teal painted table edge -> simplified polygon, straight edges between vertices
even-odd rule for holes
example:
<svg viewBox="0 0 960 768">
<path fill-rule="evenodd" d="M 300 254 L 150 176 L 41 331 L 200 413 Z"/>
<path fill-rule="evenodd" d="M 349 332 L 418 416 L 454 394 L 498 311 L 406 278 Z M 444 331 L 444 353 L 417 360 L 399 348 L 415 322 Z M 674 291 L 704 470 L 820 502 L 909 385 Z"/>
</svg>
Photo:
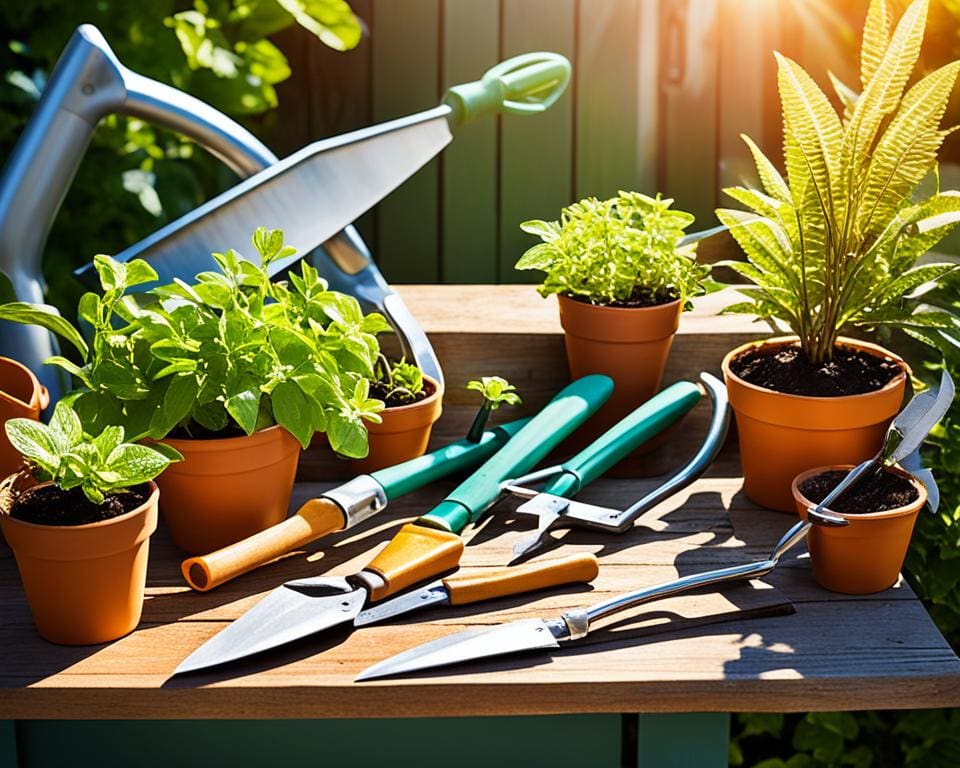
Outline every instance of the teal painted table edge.
<svg viewBox="0 0 960 768">
<path fill-rule="evenodd" d="M 594 714 L 502 717 L 350 719 L 344 720 L 168 720 L 134 721 L 34 720 L 0 721 L 0 765 L 4 768 L 43 768 L 68 765 L 75 766 L 155 768 L 228 765 L 232 768 L 269 765 L 376 766 L 431 768 L 489 768 L 581 766 L 596 768 L 631 766 L 638 768 L 722 768 L 728 765 L 729 715 L 712 713 L 629 715 Z"/>
</svg>

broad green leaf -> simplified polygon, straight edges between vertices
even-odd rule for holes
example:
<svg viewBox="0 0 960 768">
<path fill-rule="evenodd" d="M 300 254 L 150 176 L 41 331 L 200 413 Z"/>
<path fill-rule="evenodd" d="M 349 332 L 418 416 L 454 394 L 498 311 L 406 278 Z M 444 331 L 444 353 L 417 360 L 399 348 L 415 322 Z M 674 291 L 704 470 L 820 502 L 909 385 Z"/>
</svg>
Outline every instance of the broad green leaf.
<svg viewBox="0 0 960 768">
<path fill-rule="evenodd" d="M 13 446 L 26 460 L 38 465 L 51 474 L 55 473 L 60 464 L 58 447 L 56 439 L 50 428 L 46 425 L 30 419 L 17 418 L 8 420 L 5 424 L 5 431 L 8 439 Z"/>
<path fill-rule="evenodd" d="M 125 289 L 127 285 L 126 280 L 126 268 L 124 264 L 107 255 L 101 254 L 94 257 L 94 265 L 99 275 L 102 288 L 106 292 L 112 292 L 122 293 Z"/>
<path fill-rule="evenodd" d="M 123 443 L 124 439 L 124 428 L 121 426 L 111 425 L 104 428 L 92 441 L 101 463 L 106 463 L 113 451 Z"/>
<path fill-rule="evenodd" d="M 307 397 L 297 384 L 291 381 L 282 381 L 274 390 L 271 395 L 273 410 L 277 423 L 293 435 L 306 450 L 313 435 L 311 408 Z"/>
<path fill-rule="evenodd" d="M 145 445 L 129 444 L 124 444 L 115 448 L 108 458 L 107 465 L 119 477 L 113 482 L 108 484 L 107 490 L 129 487 L 151 480 L 158 475 L 170 464 L 170 460 L 159 452 Z"/>
<path fill-rule="evenodd" d="M 49 424 L 49 430 L 61 453 L 68 451 L 75 445 L 81 441 L 84 432 L 80 419 L 71 406 L 60 401 L 55 408 Z"/>
<path fill-rule="evenodd" d="M 88 357 L 88 347 L 79 331 L 59 314 L 58 310 L 51 305 L 22 302 L 11 302 L 0 306 L 0 319 L 25 324 L 32 324 L 37 325 L 58 335 L 73 345 L 80 354 L 82 360 L 86 361 Z"/>
<path fill-rule="evenodd" d="M 227 411 L 246 434 L 250 435 L 254 432 L 259 407 L 260 393 L 259 389 L 248 389 L 232 395 L 224 402 Z"/>
<path fill-rule="evenodd" d="M 45 364 L 57 366 L 65 370 L 73 376 L 80 380 L 86 387 L 92 386 L 88 375 L 88 371 L 84 368 L 81 368 L 71 361 L 61 356 L 55 356 L 45 359 Z"/>
<path fill-rule="evenodd" d="M 171 379 L 163 398 L 162 404 L 155 412 L 150 424 L 150 435 L 155 439 L 162 439 L 179 424 L 187 418 L 194 406 L 199 390 L 199 383 L 195 377 L 190 375 L 179 375 Z"/>
<path fill-rule="evenodd" d="M 342 413 L 330 414 L 328 421 L 327 434 L 331 447 L 336 453 L 351 458 L 363 458 L 367 456 L 369 449 L 367 432 L 360 418 Z"/>
<path fill-rule="evenodd" d="M 149 263 L 142 259 L 134 259 L 126 263 L 126 284 L 128 288 L 150 283 L 158 280 L 158 276 L 155 270 Z"/>
<path fill-rule="evenodd" d="M 362 33 L 360 23 L 345 0 L 276 0 L 287 12 L 291 14 L 298 24 L 312 33 L 322 42 L 334 50 L 343 51 L 353 49 L 359 43 Z"/>
</svg>

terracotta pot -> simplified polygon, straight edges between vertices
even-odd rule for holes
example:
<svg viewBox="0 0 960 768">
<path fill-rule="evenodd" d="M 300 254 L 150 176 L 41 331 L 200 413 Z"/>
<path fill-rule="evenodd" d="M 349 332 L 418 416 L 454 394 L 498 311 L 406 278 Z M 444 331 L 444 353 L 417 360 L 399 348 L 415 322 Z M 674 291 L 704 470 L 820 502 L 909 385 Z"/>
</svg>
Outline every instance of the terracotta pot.
<svg viewBox="0 0 960 768">
<path fill-rule="evenodd" d="M 796 342 L 798 337 L 782 337 L 743 345 L 728 353 L 721 366 L 737 425 L 745 494 L 756 504 L 779 511 L 793 512 L 794 506 L 790 488 L 794 477 L 808 469 L 829 464 L 857 464 L 879 452 L 887 426 L 901 408 L 907 379 L 910 369 L 901 358 L 874 344 L 843 338 L 838 344 L 895 360 L 902 366 L 903 371 L 881 389 L 865 394 L 835 397 L 815 397 L 784 394 L 748 383 L 731 372 L 731 361 L 744 352 L 760 347 L 785 346 Z"/>
<path fill-rule="evenodd" d="M 162 442 L 176 449 L 184 456 L 184 460 L 170 465 L 157 480 L 163 495 L 161 512 L 175 544 L 188 554 L 205 554 L 246 538 L 283 520 L 286 516 L 300 454 L 300 443 L 280 426 L 273 426 L 248 436 L 219 439 L 200 439 L 194 440 L 165 438 Z"/>
<path fill-rule="evenodd" d="M 814 577 L 821 586 L 835 592 L 858 595 L 879 592 L 896 584 L 905 558 L 917 516 L 927 501 L 927 491 L 923 484 L 907 472 L 895 467 L 884 470 L 909 479 L 919 493 L 918 498 L 911 504 L 888 511 L 860 514 L 840 515 L 849 521 L 849 525 L 840 527 L 813 525 L 808 534 L 808 547 L 811 557 Z M 801 473 L 794 479 L 791 488 L 796 510 L 806 520 L 808 508 L 817 506 L 799 492 L 799 486 L 808 478 L 830 470 L 851 470 L 852 464 L 821 467 Z"/>
<path fill-rule="evenodd" d="M 3 428 L 7 420 L 14 418 L 27 418 L 38 420 L 41 412 L 49 403 L 49 394 L 29 369 L 18 362 L 8 358 L 0 357 L 0 478 L 4 478 L 16 472 L 22 464 L 22 457 L 9 442 Z"/>
<path fill-rule="evenodd" d="M 105 521 L 75 526 L 57 526 L 33 524 L 9 517 L 10 494 L 5 492 L 19 477 L 15 475 L 6 479 L 0 489 L 0 525 L 14 554 L 33 617 L 40 635 L 51 642 L 68 645 L 82 645 L 108 642 L 131 632 L 139 623 L 142 610 L 150 537 L 157 527 L 158 487 L 152 482 L 150 497 L 145 503 L 130 512 Z"/>
<path fill-rule="evenodd" d="M 442 392 L 437 381 L 425 375 L 425 386 L 432 390 L 428 397 L 414 404 L 388 408 L 381 412 L 382 422 L 378 424 L 366 422 L 369 439 L 369 451 L 367 457 L 350 461 L 353 474 L 366 474 L 422 455 L 426 452 L 433 425 L 440 417 L 442 412 Z"/>
</svg>

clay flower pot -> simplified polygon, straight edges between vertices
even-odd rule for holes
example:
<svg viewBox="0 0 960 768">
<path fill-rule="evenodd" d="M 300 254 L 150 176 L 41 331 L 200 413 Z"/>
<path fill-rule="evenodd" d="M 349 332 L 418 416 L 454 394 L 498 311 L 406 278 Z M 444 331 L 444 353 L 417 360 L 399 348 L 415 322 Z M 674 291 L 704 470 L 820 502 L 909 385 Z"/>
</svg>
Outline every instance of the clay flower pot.
<svg viewBox="0 0 960 768">
<path fill-rule="evenodd" d="M 280 426 L 273 426 L 248 436 L 219 439 L 178 439 L 164 438 L 162 442 L 178 450 L 184 457 L 183 461 L 169 466 L 157 480 L 163 495 L 161 512 L 175 544 L 188 554 L 205 554 L 246 538 L 283 520 L 286 516 L 301 449 L 297 440 Z"/>
<path fill-rule="evenodd" d="M 424 374 L 425 386 L 430 393 L 426 398 L 410 405 L 386 408 L 381 412 L 382 422 L 378 424 L 366 422 L 369 441 L 369 452 L 365 458 L 351 460 L 351 466 L 356 474 L 366 474 L 423 455 L 427 449 L 433 424 L 440 418 L 442 411 L 442 392 L 437 381 Z"/>
<path fill-rule="evenodd" d="M 0 478 L 4 478 L 16 472 L 22 464 L 22 458 L 18 451 L 9 443 L 3 427 L 7 420 L 14 418 L 29 418 L 38 421 L 40 413 L 49 403 L 49 394 L 29 369 L 18 362 L 8 358 L 0 357 Z"/>
<path fill-rule="evenodd" d="M 840 514 L 850 522 L 848 526 L 836 527 L 813 525 L 808 534 L 808 545 L 815 579 L 822 587 L 835 592 L 857 595 L 879 592 L 896 584 L 905 558 L 917 516 L 927 501 L 927 491 L 922 483 L 904 470 L 895 467 L 883 470 L 908 479 L 918 492 L 918 498 L 910 504 L 887 511 L 859 514 Z M 802 473 L 794 479 L 791 489 L 796 509 L 803 519 L 807 519 L 807 509 L 817 506 L 800 492 L 799 487 L 808 478 L 830 470 L 851 470 L 852 464 L 819 467 Z"/>
<path fill-rule="evenodd" d="M 597 306 L 558 294 L 560 319 L 564 332 L 566 353 L 571 377 L 575 379 L 591 374 L 603 374 L 612 378 L 615 386 L 610 399 L 570 441 L 570 447 L 581 447 L 619 421 L 658 391 L 674 335 L 678 329 L 683 303 L 679 300 L 656 306 L 632 308 Z"/>
<path fill-rule="evenodd" d="M 832 464 L 856 464 L 876 454 L 881 447 L 887 427 L 902 405 L 909 368 L 903 360 L 877 345 L 846 338 L 839 339 L 839 345 L 894 359 L 903 370 L 882 388 L 869 393 L 835 397 L 816 397 L 785 394 L 748 383 L 732 372 L 730 363 L 738 356 L 757 347 L 785 346 L 797 342 L 797 337 L 781 337 L 747 344 L 730 351 L 722 362 L 722 369 L 738 430 L 741 462 L 744 476 L 744 492 L 754 503 L 772 509 L 787 512 L 795 511 L 790 484 L 798 474 L 814 467 Z"/>
<path fill-rule="evenodd" d="M 158 487 L 150 482 L 151 493 L 147 501 L 128 513 L 100 522 L 74 526 L 39 525 L 12 518 L 9 514 L 10 490 L 22 475 L 12 475 L 0 487 L 0 525 L 13 552 L 38 632 L 48 641 L 68 645 L 82 645 L 108 642 L 131 632 L 139 623 L 142 610 L 150 537 L 157 527 Z"/>
</svg>

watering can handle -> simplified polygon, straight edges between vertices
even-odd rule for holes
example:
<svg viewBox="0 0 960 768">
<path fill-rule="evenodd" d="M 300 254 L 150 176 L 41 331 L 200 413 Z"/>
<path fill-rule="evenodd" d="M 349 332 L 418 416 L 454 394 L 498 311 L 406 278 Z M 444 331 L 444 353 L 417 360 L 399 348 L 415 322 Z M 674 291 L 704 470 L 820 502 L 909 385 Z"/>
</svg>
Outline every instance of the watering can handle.
<svg viewBox="0 0 960 768">
<path fill-rule="evenodd" d="M 450 122 L 461 124 L 488 113 L 531 114 L 543 112 L 556 102 L 565 91 L 571 76 L 571 63 L 562 55 L 550 52 L 533 52 L 510 58 L 487 71 L 480 80 L 451 87 L 444 96 L 444 102 L 454 110 Z"/>
</svg>

